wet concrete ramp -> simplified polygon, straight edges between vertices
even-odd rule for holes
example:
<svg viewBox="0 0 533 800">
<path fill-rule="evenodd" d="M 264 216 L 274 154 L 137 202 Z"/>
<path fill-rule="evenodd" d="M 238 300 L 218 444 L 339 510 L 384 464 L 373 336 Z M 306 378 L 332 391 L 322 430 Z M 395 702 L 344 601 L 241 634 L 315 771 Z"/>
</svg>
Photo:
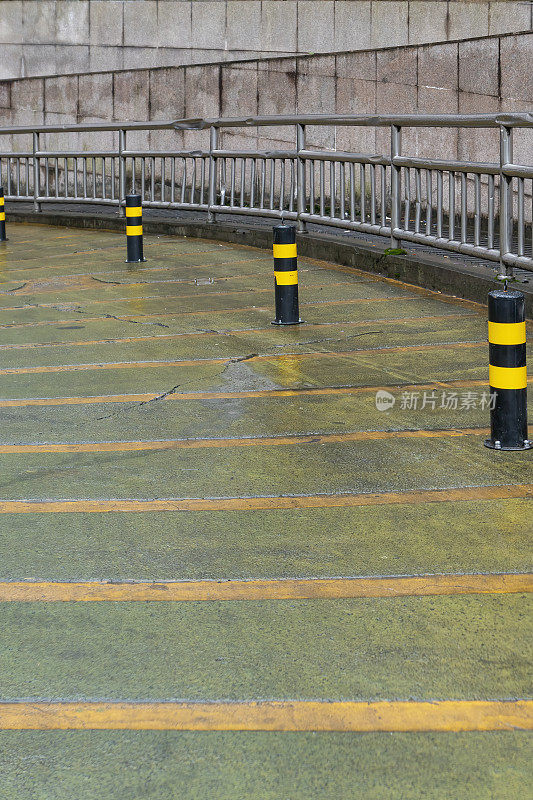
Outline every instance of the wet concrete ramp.
<svg viewBox="0 0 533 800">
<path fill-rule="evenodd" d="M 299 259 L 302 326 L 273 327 L 272 254 L 250 247 L 174 237 L 145 236 L 146 264 L 125 265 L 125 237 L 112 233 L 12 224 L 0 254 L 0 601 L 3 645 L 0 651 L 0 798 L 202 798 L 323 799 L 513 798 L 528 796 L 531 774 L 527 732 L 532 727 L 530 626 L 532 453 L 499 453 L 482 447 L 489 425 L 487 313 L 474 304 L 312 259 Z"/>
</svg>

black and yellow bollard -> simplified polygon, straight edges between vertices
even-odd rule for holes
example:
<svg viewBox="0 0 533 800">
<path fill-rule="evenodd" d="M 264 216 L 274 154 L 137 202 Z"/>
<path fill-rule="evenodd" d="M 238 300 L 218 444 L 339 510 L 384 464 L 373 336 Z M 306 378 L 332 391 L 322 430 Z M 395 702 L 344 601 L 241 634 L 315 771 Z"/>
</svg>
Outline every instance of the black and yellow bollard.
<svg viewBox="0 0 533 800">
<path fill-rule="evenodd" d="M 531 448 L 531 444 L 528 440 L 527 411 L 526 342 L 525 305 L 524 295 L 518 291 L 493 290 L 489 294 L 489 379 L 491 398 L 491 438 L 485 441 L 485 445 L 490 448 L 500 450 L 523 450 Z"/>
<path fill-rule="evenodd" d="M 5 207 L 4 192 L 3 187 L 0 186 L 0 242 L 7 241 L 6 231 L 5 224 Z"/>
<path fill-rule="evenodd" d="M 296 227 L 282 224 L 273 227 L 273 245 L 275 288 L 275 308 L 276 318 L 272 324 L 285 325 L 297 324 L 302 321 L 299 317 L 296 229 Z"/>
<path fill-rule="evenodd" d="M 143 255 L 142 211 L 142 203 L 140 194 L 126 195 L 126 224 L 127 246 L 127 259 L 126 263 L 137 262 L 142 262 L 146 260 Z"/>
</svg>

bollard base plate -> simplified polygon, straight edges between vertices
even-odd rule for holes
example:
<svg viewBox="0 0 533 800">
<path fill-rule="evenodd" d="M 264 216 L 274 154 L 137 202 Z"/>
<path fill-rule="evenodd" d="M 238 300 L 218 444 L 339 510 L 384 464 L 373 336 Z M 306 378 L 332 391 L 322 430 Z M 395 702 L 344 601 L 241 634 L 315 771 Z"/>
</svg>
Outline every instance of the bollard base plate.
<svg viewBox="0 0 533 800">
<path fill-rule="evenodd" d="M 142 263 L 147 261 L 146 257 L 141 259 L 133 260 L 127 260 L 123 263 L 129 264 L 127 263 Z"/>
<path fill-rule="evenodd" d="M 484 446 L 490 449 L 496 450 L 507 451 L 521 451 L 533 449 L 533 442 L 525 440 L 522 446 L 502 446 L 501 444 L 497 443 L 490 439 L 484 441 Z"/>
<path fill-rule="evenodd" d="M 301 319 L 298 320 L 293 322 L 284 322 L 277 320 L 275 320 L 271 321 L 271 324 L 280 326 L 283 325 L 288 326 L 301 324 L 305 321 Z"/>
</svg>

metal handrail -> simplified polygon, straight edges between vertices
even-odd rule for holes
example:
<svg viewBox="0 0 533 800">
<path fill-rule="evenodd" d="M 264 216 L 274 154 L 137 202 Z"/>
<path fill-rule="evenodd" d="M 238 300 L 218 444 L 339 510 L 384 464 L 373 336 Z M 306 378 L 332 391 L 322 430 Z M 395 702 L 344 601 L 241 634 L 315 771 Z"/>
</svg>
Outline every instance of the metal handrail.
<svg viewBox="0 0 533 800">
<path fill-rule="evenodd" d="M 0 152 L 0 177 L 8 201 L 33 201 L 36 211 L 49 202 L 101 204 L 115 206 L 122 215 L 128 191 L 140 192 L 146 207 L 204 211 L 212 223 L 220 213 L 294 220 L 302 233 L 310 223 L 390 237 L 393 248 L 409 241 L 500 262 L 509 274 L 516 265 L 533 270 L 531 203 L 533 166 L 514 163 L 513 130 L 533 128 L 533 112 L 492 114 L 454 115 L 287 115 L 175 120 L 2 127 L 0 136 L 13 136 L 18 150 Z M 402 132 L 403 128 L 494 129 L 500 132 L 499 162 L 433 159 L 402 154 Z M 312 126 L 389 128 L 391 145 L 388 155 L 312 148 L 306 144 L 306 130 Z M 224 148 L 220 139 L 224 129 L 294 126 L 295 148 L 271 150 Z M 209 142 L 199 149 L 127 148 L 128 132 L 209 131 Z M 90 151 L 74 146 L 71 151 L 42 146 L 46 136 L 61 133 L 104 133 L 118 134 L 118 145 Z M 31 148 L 18 149 L 18 139 L 31 136 Z"/>
</svg>

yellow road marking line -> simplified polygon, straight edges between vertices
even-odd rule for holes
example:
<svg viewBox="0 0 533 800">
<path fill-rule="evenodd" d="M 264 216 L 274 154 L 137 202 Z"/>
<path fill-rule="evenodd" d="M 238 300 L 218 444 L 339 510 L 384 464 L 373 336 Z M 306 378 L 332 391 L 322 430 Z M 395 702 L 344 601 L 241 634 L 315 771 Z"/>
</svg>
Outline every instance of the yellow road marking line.
<svg viewBox="0 0 533 800">
<path fill-rule="evenodd" d="M 294 389 L 255 390 L 235 392 L 218 392 L 172 393 L 164 395 L 161 400 L 177 401 L 200 400 L 278 398 L 306 396 L 318 396 L 353 395 L 375 393 L 379 390 L 396 391 L 420 391 L 441 388 L 463 388 L 488 387 L 488 380 L 470 380 L 468 381 L 451 381 L 447 382 L 437 381 L 431 384 L 416 384 L 396 386 L 359 386 Z M 160 393 L 141 393 L 133 394 L 48 398 L 21 398 L 0 400 L 0 407 L 54 406 L 111 403 L 146 402 L 160 398 Z M 528 383 L 533 383 L 533 377 L 528 377 Z"/>
<path fill-rule="evenodd" d="M 137 315 L 122 315 L 129 317 L 140 316 L 144 319 L 160 317 L 209 314 L 218 314 L 248 311 L 271 311 L 271 307 L 249 306 L 241 306 L 236 308 L 226 309 L 212 309 L 179 312 Z M 338 300 L 322 300 L 301 302 L 300 305 L 310 306 L 317 305 L 344 305 L 364 303 L 373 303 L 420 300 L 418 296 L 406 296 L 375 298 L 362 298 Z M 115 304 L 120 302 L 137 304 L 149 300 L 155 300 L 163 303 L 168 300 L 185 299 L 189 298 L 196 299 L 193 295 L 178 295 L 160 295 L 133 297 L 127 297 L 98 300 L 84 300 L 83 305 Z M 0 312 L 10 311 L 33 310 L 37 308 L 56 308 L 59 301 L 51 303 L 27 304 L 22 306 L 0 307 Z M 235 294 L 246 294 L 246 291 L 242 291 Z M 65 301 L 74 305 L 74 301 Z M 74 285 L 74 289 L 79 288 Z"/>
<path fill-rule="evenodd" d="M 219 250 L 203 250 L 179 253 L 172 253 L 172 258 L 177 261 L 177 267 L 189 267 L 193 269 L 218 267 L 224 264 L 247 263 L 250 261 L 265 261 L 265 263 L 271 263 L 271 256 L 265 256 L 261 258 L 255 255 L 247 259 L 233 260 L 208 264 L 184 264 L 176 260 L 217 252 L 224 252 Z M 23 266 L 5 270 L 5 272 L 33 271 L 44 269 L 56 269 L 60 270 L 70 268 L 70 265 L 54 264 L 41 264 L 27 267 Z M 91 252 L 98 256 L 100 256 L 108 250 L 123 249 L 123 245 L 100 249 L 84 252 Z M 141 268 L 135 272 L 166 270 L 171 270 L 177 268 L 176 267 L 149 268 Z M 13 260 L 10 262 L 23 264 L 30 260 L 34 260 L 39 257 L 33 257 L 29 259 Z M 114 270 L 112 274 L 128 274 L 127 270 L 121 269 L 119 270 Z M 145 242 L 144 247 L 150 248 L 155 243 Z M 75 257 L 78 252 L 66 254 Z M 111 265 L 115 259 L 109 259 Z M 18 242 L 19 245 L 24 242 Z"/>
<path fill-rule="evenodd" d="M 17 367 L 0 369 L 0 375 L 29 374 L 41 374 L 114 369 L 170 367 L 206 366 L 230 363 L 237 357 L 229 356 L 210 359 L 193 359 L 173 361 L 169 360 L 132 361 L 67 365 L 59 365 L 31 367 Z M 314 358 L 348 358 L 358 355 L 372 353 L 393 353 L 423 351 L 439 349 L 458 349 L 482 347 L 486 347 L 486 342 L 449 342 L 444 343 L 360 349 L 344 352 L 330 352 L 276 353 L 256 355 L 246 358 L 247 362 L 263 360 L 294 360 Z"/>
<path fill-rule="evenodd" d="M 87 499 L 69 500 L 0 500 L 0 514 L 47 513 L 151 512 L 192 511 L 241 511 L 355 507 L 397 504 L 414 504 L 436 502 L 478 501 L 500 499 L 533 498 L 533 484 L 522 484 L 429 490 L 331 495 L 263 497 L 238 497 L 214 499 L 166 499 L 148 500 L 120 499 L 91 500 Z"/>
<path fill-rule="evenodd" d="M 477 317 L 477 314 L 461 313 L 450 313 L 452 314 L 382 318 L 363 320 L 347 320 L 339 322 L 306 323 L 305 330 L 319 328 L 346 326 L 350 327 L 377 324 L 389 324 L 416 321 L 456 319 L 471 319 Z M 135 319 L 143 320 L 143 315 L 129 315 L 86 317 L 80 315 L 79 317 L 59 320 L 47 320 L 35 322 L 0 325 L 0 329 L 14 329 L 64 325 L 74 323 L 82 323 L 111 320 L 129 322 Z M 273 330 L 270 326 L 256 329 L 242 329 L 220 330 L 221 335 L 232 334 L 255 333 Z M 190 331 L 168 335 L 191 336 L 208 336 L 219 335 L 218 331 Z M 49 346 L 49 343 L 22 343 L 2 346 L 2 349 L 25 347 L 32 347 Z M 53 342 L 54 345 L 86 344 L 88 342 Z M 163 314 L 159 315 L 146 315 L 149 319 L 156 316 L 172 317 L 172 314 Z M 121 339 L 103 340 L 104 341 L 124 341 Z M 139 338 L 158 338 L 149 336 Z"/>
<path fill-rule="evenodd" d="M 16 289 L 0 291 L 0 296 L 10 297 L 33 296 L 53 293 L 59 295 L 66 291 L 76 290 L 81 292 L 98 289 L 98 284 L 110 287 L 137 288 L 163 284 L 185 284 L 182 278 L 157 280 L 146 280 L 135 282 L 106 281 L 93 277 L 93 273 L 82 273 L 69 276 L 59 276 L 27 281 L 27 284 Z M 229 296 L 237 294 L 263 294 L 272 292 L 272 288 L 260 288 L 252 287 L 225 291 L 211 292 L 219 296 Z M 351 285 L 345 281 L 327 284 L 307 284 L 305 289 L 309 290 Z M 198 295 L 190 294 L 178 294 L 171 297 L 178 299 L 196 299 Z M 133 236 L 142 235 L 142 226 L 130 227 L 131 233 L 126 234 Z M 35 288 L 33 284 L 53 283 L 57 284 L 45 289 Z M 91 303 L 100 302 L 116 302 L 120 299 L 109 298 L 104 301 L 87 301 Z M 88 278 L 82 282 L 79 278 Z M 144 298 L 127 298 L 138 300 Z"/>
<path fill-rule="evenodd" d="M 247 335 L 271 331 L 271 327 L 249 329 L 197 331 L 150 335 L 134 337 L 111 338 L 96 340 L 61 341 L 12 344 L 0 345 L 0 351 L 9 350 L 101 345 L 106 344 L 117 344 L 147 341 L 155 341 L 187 337 L 232 336 Z M 434 316 L 371 320 L 328 323 L 307 324 L 305 330 L 327 328 L 334 326 L 360 327 L 378 324 L 400 324 L 406 321 L 440 320 L 451 318 L 469 318 L 474 315 L 456 314 L 449 314 L 438 317 Z M 65 321 L 52 323 L 30 323 L 26 325 L 0 326 L 0 328 L 27 327 L 34 327 L 41 324 L 63 325 Z M 88 321 L 80 317 L 80 320 L 70 320 L 70 322 Z"/>
<path fill-rule="evenodd" d="M 490 428 L 454 428 L 452 429 L 399 430 L 391 431 L 363 431 L 339 434 L 316 434 L 263 437 L 207 438 L 142 441 L 116 441 L 45 444 L 0 444 L 0 454 L 35 454 L 121 452 L 165 450 L 238 447 L 257 446 L 284 446 L 308 444 L 346 443 L 360 441 L 374 441 L 403 438 L 415 439 L 422 438 L 454 438 L 473 435 L 485 436 L 490 433 Z"/>
<path fill-rule="evenodd" d="M 342 702 L 294 700 L 288 701 L 211 702 L 23 702 L 0 703 L 0 728 L 6 730 L 69 730 L 73 729 L 126 730 L 261 731 L 446 731 L 455 732 L 464 731 L 529 730 L 533 728 L 533 701 L 447 701 L 417 702 L 412 701 Z"/>
<path fill-rule="evenodd" d="M 112 602 L 161 601 L 182 602 L 311 599 L 374 598 L 411 596 L 432 596 L 439 595 L 533 593 L 533 574 L 508 574 L 477 574 L 463 575 L 443 574 L 406 577 L 287 579 L 255 580 L 214 580 L 142 582 L 39 582 L 0 582 L 0 602 L 79 602 L 106 601 Z"/>
</svg>

